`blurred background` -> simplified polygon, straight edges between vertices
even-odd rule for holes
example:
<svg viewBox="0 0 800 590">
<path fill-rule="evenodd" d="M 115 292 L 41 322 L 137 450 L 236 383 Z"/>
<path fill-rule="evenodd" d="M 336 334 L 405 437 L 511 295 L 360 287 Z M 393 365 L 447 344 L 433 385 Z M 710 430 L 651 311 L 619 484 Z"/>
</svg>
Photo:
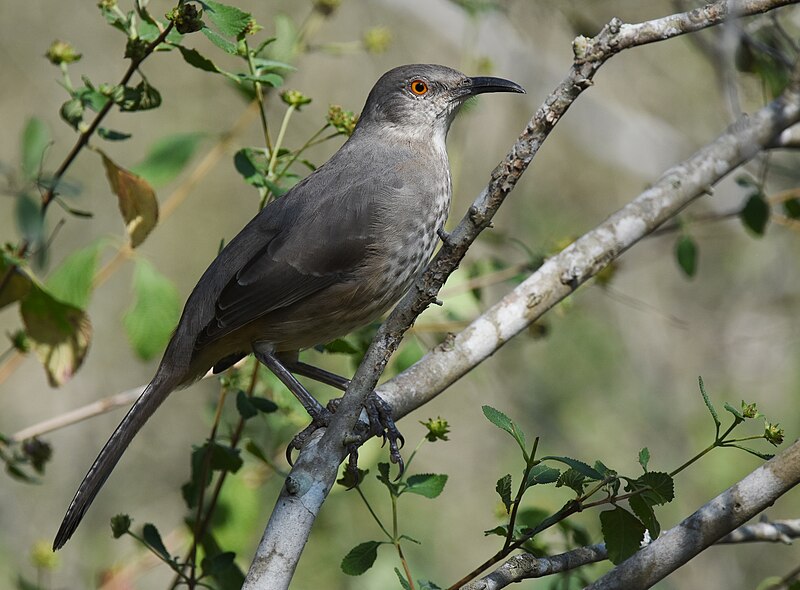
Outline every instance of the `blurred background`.
<svg viewBox="0 0 800 590">
<path fill-rule="evenodd" d="M 716 406 L 752 401 L 793 440 L 797 437 L 800 396 L 800 242 L 796 231 L 774 221 L 758 239 L 735 218 L 685 225 L 699 251 L 696 276 L 687 277 L 673 255 L 680 230 L 645 239 L 619 260 L 607 283 L 591 282 L 434 401 L 401 422 L 409 453 L 426 432 L 418 421 L 440 416 L 450 421 L 450 441 L 424 445 L 414 461 L 413 472 L 447 473 L 450 479 L 438 500 L 404 496 L 400 503 L 401 530 L 421 543 L 404 546 L 414 577 L 449 585 L 499 549 L 500 539 L 482 533 L 500 524 L 495 481 L 509 471 L 518 480 L 521 468 L 513 441 L 483 418 L 482 403 L 503 410 L 540 443 L 540 453 L 601 461 L 624 474 L 638 474 L 638 450 L 649 447 L 652 470 L 670 471 L 713 441 L 713 425 L 696 386 L 700 374 Z M 330 103 L 358 113 L 372 84 L 387 69 L 405 63 L 441 63 L 471 74 L 492 74 L 514 80 L 527 89 L 527 96 L 488 96 L 468 106 L 453 126 L 448 140 L 455 196 L 448 228 L 456 224 L 541 102 L 569 71 L 575 35 L 595 35 L 614 15 L 632 23 L 675 13 L 677 3 L 657 0 L 486 0 L 341 0 L 316 9 L 307 0 L 256 2 L 236 2 L 265 28 L 260 38 L 303 29 L 306 43 L 296 51 L 283 88 L 299 90 L 314 100 L 292 116 L 284 144 L 295 149 L 323 125 Z M 736 109 L 722 81 L 727 67 L 713 57 L 720 37 L 708 32 L 629 50 L 611 59 L 557 127 L 496 218 L 442 294 L 444 305 L 420 317 L 390 371 L 394 372 L 467 323 L 513 288 L 519 273 L 503 283 L 492 273 L 552 254 L 639 194 L 665 171 L 726 130 Z M 49 588 L 94 588 L 110 577 L 117 588 L 166 588 L 173 575 L 128 538 L 112 541 L 107 519 L 120 512 L 130 513 L 137 526 L 153 521 L 179 554 L 185 508 L 178 489 L 189 477 L 189 450 L 207 437 L 220 389 L 217 380 L 211 378 L 171 397 L 134 442 L 76 534 L 48 573 L 30 560 L 39 542 L 49 545 L 75 487 L 122 414 L 122 409 L 47 434 L 55 455 L 35 486 L 0 477 L 0 587 L 16 587 L 20 576 Z M 133 114 L 112 112 L 107 125 L 134 134 L 127 142 L 94 142 L 121 166 L 132 167 L 163 137 L 199 132 L 203 136 L 184 173 L 157 190 L 161 203 L 187 182 L 210 149 L 238 123 L 242 127 L 176 210 L 162 221 L 131 258 L 146 260 L 173 284 L 182 303 L 224 239 L 231 239 L 258 209 L 259 196 L 233 167 L 233 154 L 244 146 L 264 146 L 259 122 L 244 96 L 222 77 L 189 67 L 176 51 L 151 56 L 141 69 L 163 97 L 162 108 Z M 30 116 L 42 118 L 54 139 L 44 167 L 54 169 L 72 146 L 75 134 L 57 115 L 67 95 L 59 85 L 60 72 L 43 57 L 53 39 L 71 42 L 83 57 L 69 68 L 74 80 L 115 83 L 124 71 L 124 35 L 108 26 L 93 3 L 30 2 L 0 2 L 0 161 L 5 171 L 19 165 L 20 137 Z M 124 261 L 93 294 L 87 310 L 94 329 L 90 350 L 80 371 L 60 388 L 51 388 L 36 355 L 3 354 L 0 389 L 0 431 L 5 435 L 149 380 L 159 358 L 141 361 L 128 342 L 122 320 L 132 301 L 133 261 Z M 359 578 L 342 575 L 338 564 L 351 547 L 381 535 L 358 496 L 337 487 L 323 508 L 292 587 L 346 589 L 398 587 L 394 550 L 382 546 L 375 567 Z M 95 214 L 91 219 L 76 218 L 55 205 L 48 213 L 47 232 L 64 219 L 37 274 L 45 277 L 71 252 L 104 237 L 101 266 L 125 240 L 124 227 L 98 155 L 84 150 L 66 176 L 80 191 L 69 204 Z M 800 554 L 795 546 L 753 544 L 709 549 L 656 587 L 661 588 L 753 588 L 796 567 Z M 218 531 L 246 568 L 282 483 L 264 464 L 247 455 L 244 467 L 226 484 L 225 503 L 237 512 Z M 676 499 L 658 512 L 665 530 L 758 466 L 761 460 L 734 449 L 716 450 L 676 478 Z M 749 193 L 730 178 L 684 213 L 687 220 L 739 210 Z M 389 498 L 373 477 L 386 454 L 375 446 L 363 451 L 362 466 L 371 468 L 365 492 L 382 518 L 389 519 Z M 768 194 L 798 186 L 797 158 L 774 156 L 768 179 Z M 287 469 L 279 447 L 303 422 L 270 430 L 270 419 L 250 434 L 275 453 L 278 468 Z M 764 103 L 763 85 L 757 77 L 734 73 L 740 108 L 751 112 Z M 19 240 L 14 195 L 0 197 L 0 234 L 4 243 Z M 525 505 L 555 512 L 570 496 L 562 487 L 533 493 Z M 800 516 L 800 497 L 793 491 L 768 511 L 771 519 Z M 345 373 L 354 370 L 349 357 L 310 351 L 308 359 Z M 185 40 L 224 67 L 235 63 L 198 34 Z M 320 165 L 345 141 L 341 136 L 313 147 L 303 156 Z M 267 117 L 275 134 L 287 108 L 274 91 L 267 96 Z M 21 325 L 17 305 L 0 310 L 0 331 L 13 334 Z M 596 509 L 575 517 L 595 542 L 601 541 Z M 790 31 L 800 25 L 800 12 L 790 7 L 779 16 Z M 152 0 L 150 12 L 161 16 L 172 4 Z M 469 281 L 484 274 L 488 285 L 476 292 Z M 592 579 L 610 567 L 602 563 L 585 570 Z M 746 168 L 754 178 L 763 172 L 763 159 Z M 553 580 L 524 582 L 521 587 L 549 587 Z M 561 537 L 555 532 L 548 539 L 558 551 Z M 760 434 L 758 420 L 747 433 Z"/>
</svg>

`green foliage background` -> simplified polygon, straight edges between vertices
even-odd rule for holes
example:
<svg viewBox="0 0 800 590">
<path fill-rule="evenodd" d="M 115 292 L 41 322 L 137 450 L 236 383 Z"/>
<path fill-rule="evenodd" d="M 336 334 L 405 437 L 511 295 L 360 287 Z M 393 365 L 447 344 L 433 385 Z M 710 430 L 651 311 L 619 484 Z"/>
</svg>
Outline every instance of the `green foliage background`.
<svg viewBox="0 0 800 590">
<path fill-rule="evenodd" d="M 713 441 L 713 426 L 696 388 L 699 374 L 716 403 L 758 400 L 760 410 L 784 426 L 790 441 L 797 436 L 800 395 L 800 283 L 798 234 L 774 223 L 757 239 L 736 220 L 683 225 L 691 243 L 677 231 L 643 241 L 621 259 L 609 285 L 590 284 L 547 316 L 546 329 L 518 337 L 446 393 L 399 425 L 411 445 L 426 434 L 417 421 L 442 414 L 450 423 L 449 442 L 426 446 L 414 461 L 419 473 L 448 473 L 447 484 L 439 498 L 403 497 L 402 530 L 423 544 L 404 547 L 415 577 L 450 584 L 497 549 L 498 537 L 483 537 L 503 512 L 494 484 L 504 473 L 521 473 L 512 441 L 483 418 L 483 403 L 503 410 L 532 437 L 541 436 L 540 453 L 601 461 L 620 472 L 637 470 L 639 449 L 649 447 L 652 470 L 669 471 Z M 481 10 L 481 3 L 418 0 L 399 3 L 347 0 L 328 18 L 318 22 L 285 85 L 313 98 L 291 121 L 285 144 L 296 148 L 323 124 L 330 102 L 358 112 L 371 85 L 386 69 L 406 62 L 444 63 L 472 74 L 489 72 L 520 82 L 529 92 L 525 98 L 494 97 L 479 101 L 454 124 L 449 140 L 455 195 L 452 218 L 459 219 L 537 106 L 570 66 L 573 36 L 594 33 L 614 15 L 630 23 L 672 13 L 672 2 L 631 0 L 513 1 L 499 3 L 500 10 Z M 730 122 L 713 68 L 689 37 L 621 53 L 603 68 L 594 85 L 568 113 L 449 288 L 500 265 L 527 264 L 558 249 L 639 193 L 664 170 L 719 134 Z M 93 294 L 87 308 L 95 333 L 80 373 L 55 390 L 32 353 L 0 387 L 0 431 L 4 434 L 148 381 L 156 365 L 144 340 L 132 348 L 127 339 L 134 275 L 153 298 L 183 301 L 223 240 L 230 239 L 257 210 L 259 197 L 232 165 L 237 149 L 264 144 L 256 117 L 176 212 L 156 228 L 128 263 Z M 51 575 L 53 588 L 95 587 L 100 569 L 136 561 L 143 554 L 127 537 L 111 543 L 108 519 L 119 511 L 131 514 L 138 526 L 155 521 L 167 543 L 186 515 L 179 488 L 190 476 L 190 447 L 207 437 L 219 389 L 213 379 L 174 395 L 134 443 Z M 54 142 L 46 151 L 51 170 L 74 141 L 74 132 L 57 117 L 66 94 L 57 86 L 58 71 L 42 57 L 52 39 L 70 40 L 84 56 L 72 69 L 97 81 L 117 81 L 124 70 L 124 37 L 104 23 L 93 4 L 38 1 L 0 4 L 0 126 L 0 160 L 5 168 L 19 164 L 20 138 L 30 115 L 43 119 Z M 160 109 L 110 115 L 108 125 L 133 137 L 101 146 L 120 166 L 150 168 L 160 201 L 188 175 L 171 178 L 147 154 L 159 149 L 194 162 L 237 121 L 247 103 L 225 79 L 188 66 L 176 51 L 155 55 L 142 67 L 164 100 Z M 55 457 L 37 486 L 0 478 L 0 587 L 12 587 L 19 575 L 36 578 L 29 556 L 36 542 L 50 540 L 79 479 L 120 417 L 119 411 L 47 435 Z M 374 524 L 356 494 L 337 487 L 325 506 L 299 568 L 294 588 L 396 588 L 395 555 L 380 548 L 375 567 L 359 578 L 342 575 L 339 565 L 350 548 L 377 537 Z M 43 276 L 77 251 L 73 264 L 92 267 L 101 241 L 123 243 L 124 227 L 97 154 L 85 151 L 66 176 L 81 189 L 69 205 L 95 213 L 93 219 L 76 218 L 53 206 L 44 231 L 67 219 L 52 244 Z M 782 574 L 798 561 L 796 547 L 749 545 L 709 550 L 657 587 L 754 587 L 767 576 Z M 245 568 L 278 492 L 279 477 L 262 482 L 269 468 L 248 456 L 243 469 L 225 485 L 228 520 L 217 531 L 217 540 L 236 553 Z M 758 458 L 722 448 L 677 477 L 675 500 L 658 512 L 665 529 L 759 465 Z M 437 330 L 457 330 L 513 286 L 513 281 L 455 295 L 442 294 L 445 306 L 422 315 L 393 368 L 402 368 L 443 337 Z M 309 1 L 240 2 L 271 35 L 301 24 L 311 10 Z M 752 189 L 730 179 L 686 213 L 688 217 L 737 209 L 752 197 Z M 373 444 L 362 453 L 362 467 L 372 468 L 364 491 L 386 519 L 389 501 L 374 477 L 380 452 Z M 0 238 L 17 240 L 14 196 L 0 195 Z M 563 489 L 540 486 L 529 506 L 556 511 L 568 497 Z M 745 110 L 762 104 L 762 87 L 755 77 L 742 78 L 741 95 Z M 58 274 L 47 280 L 71 304 L 85 303 L 87 295 Z M 163 587 L 172 576 L 163 565 L 138 577 L 136 588 Z M 198 34 L 190 42 L 224 68 L 235 63 Z M 771 518 L 795 518 L 800 507 L 795 491 L 768 513 Z M 342 373 L 353 370 L 347 357 L 309 352 L 310 358 Z M 798 185 L 797 167 L 771 177 L 770 193 Z M 276 132 L 287 106 L 274 93 L 267 101 L 271 129 Z M 575 516 L 596 543 L 602 538 L 596 510 Z M 310 149 L 307 158 L 320 165 L 343 141 L 338 138 Z M 0 332 L 13 332 L 21 324 L 15 306 L 0 310 Z M 200 144 L 194 154 L 163 139 L 178 136 Z M 153 0 L 151 12 L 163 15 L 172 5 Z M 41 141 L 42 129 L 30 129 L 29 142 Z M 777 156 L 775 167 L 792 165 Z M 363 50 L 365 35 L 374 51 Z"/>
</svg>

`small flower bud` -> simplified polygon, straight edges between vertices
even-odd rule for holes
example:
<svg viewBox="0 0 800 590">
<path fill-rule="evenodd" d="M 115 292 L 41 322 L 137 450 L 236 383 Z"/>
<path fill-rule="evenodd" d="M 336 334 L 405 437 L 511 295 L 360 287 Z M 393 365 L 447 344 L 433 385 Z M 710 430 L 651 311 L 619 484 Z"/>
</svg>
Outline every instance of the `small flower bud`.
<svg viewBox="0 0 800 590">
<path fill-rule="evenodd" d="M 330 105 L 326 120 L 328 124 L 335 128 L 338 133 L 349 136 L 352 135 L 357 122 L 357 118 L 352 111 L 347 111 L 338 105 Z"/>
<path fill-rule="evenodd" d="M 449 425 L 447 420 L 438 417 L 435 419 L 429 419 L 425 422 L 419 422 L 428 429 L 428 433 L 426 435 L 426 439 L 431 442 L 435 442 L 439 440 L 445 441 L 449 440 L 447 435 L 449 432 Z"/>
<path fill-rule="evenodd" d="M 63 63 L 72 63 L 81 59 L 82 56 L 70 43 L 56 40 L 50 46 L 45 54 L 48 60 L 55 65 L 60 65 Z"/>
<path fill-rule="evenodd" d="M 363 41 L 364 47 L 367 52 L 377 54 L 385 52 L 391 43 L 392 39 L 392 34 L 389 28 L 380 26 L 366 30 L 363 36 Z"/>
<path fill-rule="evenodd" d="M 771 445 L 777 446 L 783 443 L 784 439 L 784 430 L 778 426 L 780 424 L 773 424 L 769 422 L 765 422 L 765 428 L 764 437 Z"/>
<path fill-rule="evenodd" d="M 287 90 L 281 93 L 281 98 L 284 103 L 290 106 L 292 106 L 299 110 L 303 106 L 309 104 L 312 100 L 311 98 L 306 96 L 297 90 Z"/>
</svg>

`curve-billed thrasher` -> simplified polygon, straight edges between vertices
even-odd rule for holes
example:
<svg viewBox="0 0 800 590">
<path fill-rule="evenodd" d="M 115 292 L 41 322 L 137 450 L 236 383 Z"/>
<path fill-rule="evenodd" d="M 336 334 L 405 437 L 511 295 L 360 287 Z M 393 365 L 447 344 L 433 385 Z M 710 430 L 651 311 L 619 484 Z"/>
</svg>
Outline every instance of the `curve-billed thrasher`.
<svg viewBox="0 0 800 590">
<path fill-rule="evenodd" d="M 468 77 L 448 67 L 433 65 L 407 65 L 390 70 L 379 79 L 370 93 L 352 136 L 324 165 L 256 215 L 211 263 L 187 300 L 182 316 L 154 377 L 111 436 L 83 480 L 70 505 L 53 543 L 56 550 L 66 543 L 135 434 L 172 391 L 196 381 L 212 367 L 218 373 L 252 352 L 295 394 L 318 425 L 325 424 L 329 414 L 291 374 L 296 373 L 345 389 L 348 380 L 297 361 L 296 351 L 333 340 L 382 316 L 408 289 L 430 259 L 446 219 L 452 193 L 445 139 L 454 115 L 468 97 L 487 92 L 525 92 L 517 83 L 494 77 Z M 383 419 L 380 429 L 389 438 L 394 460 L 399 459 L 395 441 L 401 438 L 394 428 L 388 407 L 373 396 L 369 416 Z"/>
</svg>

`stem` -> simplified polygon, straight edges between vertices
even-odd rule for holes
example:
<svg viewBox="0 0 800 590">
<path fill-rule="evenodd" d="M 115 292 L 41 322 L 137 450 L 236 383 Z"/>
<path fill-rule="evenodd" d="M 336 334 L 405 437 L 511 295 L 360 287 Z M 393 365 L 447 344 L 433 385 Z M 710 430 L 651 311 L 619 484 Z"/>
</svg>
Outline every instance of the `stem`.
<svg viewBox="0 0 800 590">
<path fill-rule="evenodd" d="M 397 497 L 391 490 L 389 490 L 392 506 L 392 541 L 398 552 L 410 589 L 415 590 L 415 587 L 407 561 L 404 556 L 400 543 L 398 532 L 398 521 L 397 517 L 398 513 L 397 506 Z"/>
<path fill-rule="evenodd" d="M 423 436 L 419 443 L 418 443 L 405 463 L 405 472 L 408 472 L 408 469 L 412 462 L 415 456 L 421 447 L 427 439 L 427 438 Z"/>
<path fill-rule="evenodd" d="M 513 539 L 514 532 L 514 528 L 518 510 L 523 496 L 526 489 L 526 483 L 531 470 L 538 462 L 535 461 L 535 456 L 539 441 L 539 437 L 536 437 L 530 458 L 527 463 L 526 467 L 515 498 L 509 520 L 507 535 L 501 552 L 506 552 L 511 544 Z"/>
<path fill-rule="evenodd" d="M 59 66 L 62 73 L 62 78 L 63 84 L 70 94 L 74 93 L 74 88 L 71 82 L 68 71 L 68 66 L 66 62 L 60 62 Z"/>
<path fill-rule="evenodd" d="M 721 436 L 717 436 L 712 444 L 668 474 L 671 476 L 669 477 L 673 477 L 691 465 L 715 448 L 723 445 L 725 437 L 739 424 L 735 420 L 731 425 Z"/>
<path fill-rule="evenodd" d="M 266 147 L 272 153 L 272 148 L 268 126 L 268 122 L 266 117 L 263 90 L 260 82 L 253 81 L 256 98 L 259 108 L 260 119 Z M 244 44 L 247 55 L 247 58 L 250 74 L 255 77 L 258 73 L 253 58 L 253 54 L 245 39 Z"/>
<path fill-rule="evenodd" d="M 205 484 L 210 467 L 211 454 L 210 450 L 210 446 L 215 440 L 219 424 L 221 420 L 222 410 L 227 394 L 227 388 L 223 388 L 219 397 L 216 409 L 214 420 L 210 434 L 208 438 L 208 444 L 203 459 L 202 471 L 200 475 L 200 488 L 198 493 L 194 532 L 194 538 L 190 549 L 189 556 L 190 575 L 188 580 L 189 588 L 194 588 L 196 581 L 196 562 L 197 542 L 200 537 L 201 530 L 202 514 L 206 485 Z"/>
<path fill-rule="evenodd" d="M 388 532 L 371 506 L 360 487 L 361 486 L 356 486 L 355 488 L 361 498 L 366 506 L 369 512 L 375 521 L 387 537 L 394 542 L 392 535 Z"/>
<path fill-rule="evenodd" d="M 297 151 L 288 162 L 276 176 L 276 180 L 282 178 L 286 173 L 290 167 L 299 157 L 302 153 L 312 145 L 314 140 L 319 137 L 323 131 L 324 131 L 331 125 L 326 123 L 326 125 L 324 126 L 311 136 Z M 331 135 L 330 137 L 335 137 L 335 135 Z"/>
<path fill-rule="evenodd" d="M 199 512 L 202 506 L 202 502 L 198 502 L 198 513 L 196 518 L 194 534 L 191 547 L 183 562 L 188 562 L 192 557 L 192 567 L 194 567 L 194 558 L 196 551 L 198 540 L 204 538 L 216 507 L 226 477 L 229 472 L 222 471 L 213 490 L 205 515 Z M 241 417 L 231 438 L 230 447 L 236 448 L 244 428 L 245 420 Z M 252 397 L 258 378 L 258 369 L 259 365 L 258 361 L 254 358 L 254 364 L 253 373 L 247 391 L 247 396 Z M 172 589 L 176 588 L 181 579 L 177 575 L 170 587 Z M 210 436 L 215 436 L 218 420 L 216 420 Z M 181 565 L 181 574 L 187 564 Z M 218 414 L 222 404 L 218 404 Z M 204 488 L 201 488 L 201 499 Z"/>
<path fill-rule="evenodd" d="M 277 161 L 277 157 L 287 129 L 289 120 L 296 108 L 294 105 L 289 105 L 283 118 L 275 144 L 274 149 L 270 151 L 270 159 L 267 172 L 267 176 L 270 178 L 274 178 L 274 171 Z"/>
<path fill-rule="evenodd" d="M 115 104 L 110 98 L 97 114 L 95 118 L 87 129 L 81 133 L 77 141 L 53 176 L 52 183 L 42 197 L 41 212 L 43 216 L 54 198 L 56 187 L 66 171 L 83 148 L 87 145 L 90 138 L 104 118 Z M 143 61 L 162 43 L 173 28 L 174 23 L 170 22 L 164 31 L 151 43 L 145 49 L 139 59 L 132 59 L 130 65 L 120 81 L 119 86 L 125 86 Z M 26 245 L 23 250 L 28 250 Z"/>
</svg>

